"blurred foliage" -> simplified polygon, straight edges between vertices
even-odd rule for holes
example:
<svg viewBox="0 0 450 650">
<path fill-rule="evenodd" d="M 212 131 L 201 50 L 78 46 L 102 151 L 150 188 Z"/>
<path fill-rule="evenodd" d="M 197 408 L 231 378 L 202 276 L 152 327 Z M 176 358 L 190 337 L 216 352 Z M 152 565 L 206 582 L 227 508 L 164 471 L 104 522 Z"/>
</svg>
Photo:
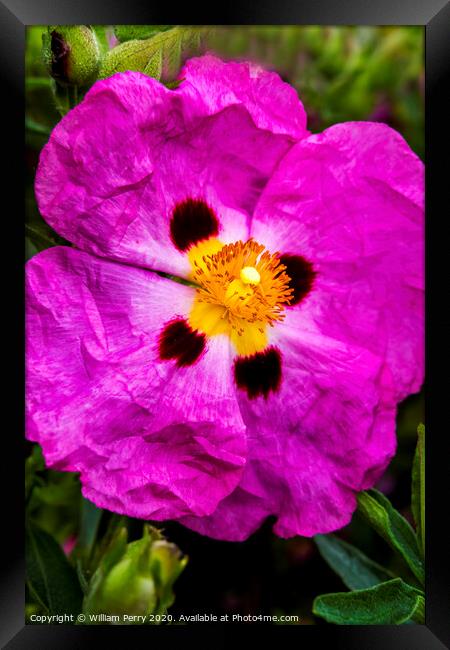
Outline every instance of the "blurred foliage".
<svg viewBox="0 0 450 650">
<path fill-rule="evenodd" d="M 250 59 L 278 72 L 282 78 L 296 88 L 308 114 L 308 128 L 315 133 L 337 122 L 360 120 L 382 121 L 399 130 L 419 156 L 424 156 L 424 70 L 423 27 L 394 27 L 250 26 L 243 28 L 220 27 L 214 30 L 206 41 L 209 47 L 225 58 Z"/>
<path fill-rule="evenodd" d="M 326 624 L 312 614 L 312 601 L 325 592 L 341 592 L 344 587 L 378 589 L 377 579 L 383 576 L 388 587 L 382 597 L 397 602 L 399 593 L 404 595 L 405 608 L 392 613 L 400 623 L 409 603 L 420 620 L 422 606 L 413 590 L 418 588 L 400 552 L 395 552 L 359 513 L 335 536 L 326 536 L 329 559 L 325 562 L 311 538 L 279 539 L 272 534 L 270 518 L 247 542 L 236 544 L 207 539 L 171 521 L 164 525 L 164 536 L 155 528 L 143 528 L 142 522 L 103 511 L 81 497 L 78 474 L 46 470 L 38 445 L 30 446 L 26 462 L 27 527 L 30 553 L 27 587 L 27 615 L 50 612 L 62 604 L 73 611 L 102 611 L 114 601 L 116 607 L 128 600 L 128 610 L 162 611 L 173 603 L 172 582 L 177 579 L 177 598 L 170 612 L 189 614 L 212 611 L 222 614 L 299 614 L 299 624 Z M 51 245 L 68 244 L 41 219 L 35 200 L 33 185 L 40 152 L 61 116 L 80 100 L 97 75 L 103 76 L 131 67 L 162 80 L 171 88 L 184 58 L 209 50 L 226 59 L 250 59 L 278 72 L 298 93 L 308 114 L 308 128 L 315 133 L 337 122 L 356 120 L 383 121 L 399 131 L 418 155 L 424 157 L 424 106 L 423 27 L 228 26 L 195 28 L 157 25 L 99 26 L 82 26 L 80 33 L 93 42 L 93 60 L 86 62 L 80 74 L 62 79 L 52 75 L 52 55 L 74 55 L 69 42 L 77 30 L 77 25 L 62 33 L 54 53 L 47 48 L 54 26 L 33 26 L 26 29 L 26 259 Z M 424 419 L 423 391 L 400 404 L 397 421 L 398 451 L 377 487 L 407 521 L 417 526 L 419 550 L 423 554 L 423 481 L 424 449 L 420 442 L 415 453 L 417 424 Z M 359 562 L 357 582 L 341 569 L 351 556 L 350 568 Z M 48 576 L 60 575 L 64 589 L 48 590 Z M 338 578 L 328 561 L 333 553 L 339 555 L 341 568 Z M 328 620 L 337 601 L 323 600 Z M 176 546 L 191 557 L 187 567 Z M 413 494 L 411 507 L 411 469 L 414 459 Z M 370 603 L 378 594 L 368 593 Z M 127 593 L 119 594 L 126 584 Z"/>
</svg>

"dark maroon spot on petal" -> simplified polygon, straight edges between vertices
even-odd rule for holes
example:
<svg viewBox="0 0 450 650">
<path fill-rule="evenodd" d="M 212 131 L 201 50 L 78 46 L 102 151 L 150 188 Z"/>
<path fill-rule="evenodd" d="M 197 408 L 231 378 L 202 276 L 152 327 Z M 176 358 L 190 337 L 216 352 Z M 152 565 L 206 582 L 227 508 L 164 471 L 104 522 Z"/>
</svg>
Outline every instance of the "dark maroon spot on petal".
<svg viewBox="0 0 450 650">
<path fill-rule="evenodd" d="M 185 251 L 190 247 L 205 239 L 218 234 L 218 220 L 213 210 L 204 201 L 196 199 L 188 199 L 175 206 L 170 223 L 170 236 L 175 246 L 181 251 Z"/>
<path fill-rule="evenodd" d="M 289 287 L 294 290 L 290 303 L 286 306 L 291 306 L 299 303 L 311 290 L 316 274 L 311 263 L 302 256 L 296 255 L 285 254 L 280 256 L 280 260 L 286 267 L 286 272 L 290 279 Z"/>
<path fill-rule="evenodd" d="M 270 391 L 276 391 L 279 387 L 281 379 L 281 357 L 280 352 L 276 349 L 272 347 L 248 357 L 240 357 L 236 359 L 234 369 L 235 380 L 238 387 L 247 391 L 248 397 L 251 399 L 261 396 L 267 398 Z"/>
<path fill-rule="evenodd" d="M 177 319 L 166 324 L 159 338 L 159 355 L 162 360 L 175 360 L 178 367 L 188 366 L 194 364 L 205 349 L 206 342 L 206 338 L 204 334 L 192 329 L 184 319 Z"/>
</svg>

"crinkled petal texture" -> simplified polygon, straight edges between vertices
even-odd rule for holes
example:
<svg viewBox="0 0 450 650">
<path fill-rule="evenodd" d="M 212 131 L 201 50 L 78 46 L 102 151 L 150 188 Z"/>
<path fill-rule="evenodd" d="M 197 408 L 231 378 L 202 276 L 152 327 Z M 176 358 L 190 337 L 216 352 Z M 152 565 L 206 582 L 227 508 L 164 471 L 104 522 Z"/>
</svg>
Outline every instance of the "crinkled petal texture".
<svg viewBox="0 0 450 650">
<path fill-rule="evenodd" d="M 195 88 L 196 73 L 200 89 L 211 67 L 210 58 L 193 60 L 186 70 L 187 80 L 175 91 L 169 90 L 152 78 L 137 72 L 120 73 L 94 84 L 81 103 L 67 114 L 55 128 L 41 154 L 36 177 L 36 194 L 41 214 L 57 232 L 83 250 L 136 265 L 183 276 L 189 274 L 189 265 L 185 254 L 176 247 L 170 236 L 170 222 L 176 206 L 189 198 L 204 200 L 217 215 L 220 239 L 225 243 L 248 238 L 250 220 L 256 203 L 274 168 L 293 143 L 305 135 L 303 107 L 295 92 L 274 73 L 255 72 L 247 66 L 217 62 L 215 80 L 207 103 Z M 282 106 L 288 107 L 293 128 L 281 127 Z M 220 95 L 218 87 L 220 77 L 228 93 Z M 280 113 L 273 113 L 277 105 Z"/>
<path fill-rule="evenodd" d="M 306 114 L 294 88 L 281 80 L 277 73 L 268 71 L 254 62 L 225 62 L 211 54 L 188 60 L 178 76 L 184 81 L 180 92 L 193 98 L 192 109 L 197 114 L 214 114 L 231 105 L 244 105 L 257 126 L 270 132 L 288 135 L 299 141 L 310 133 L 306 130 Z"/>
<path fill-rule="evenodd" d="M 286 320 L 272 330 L 271 341 L 282 353 L 282 382 L 279 392 L 267 399 L 250 400 L 241 395 L 241 410 L 248 429 L 248 461 L 240 485 L 208 518 L 183 517 L 183 523 L 213 537 L 240 540 L 251 534 L 268 514 L 277 516 L 275 530 L 280 536 L 311 535 L 336 529 L 348 523 L 355 506 L 355 492 L 373 486 L 395 452 L 395 418 L 397 402 L 421 387 L 424 370 L 423 257 L 423 165 L 397 133 L 381 124 L 350 123 L 337 125 L 296 145 L 285 157 L 263 193 L 252 220 L 251 236 L 273 250 L 302 255 L 312 264 L 316 274 L 312 291 L 299 305 L 288 309 Z"/>
<path fill-rule="evenodd" d="M 190 514 L 200 516 L 211 513 L 217 505 L 239 483 L 246 457 L 245 429 L 229 371 L 231 361 L 228 344 L 220 339 L 211 340 L 197 362 L 188 368 L 178 368 L 174 361 L 160 361 L 157 341 L 161 330 L 175 316 L 185 318 L 192 302 L 193 289 L 143 270 L 100 259 L 86 253 L 65 247 L 57 247 L 45 251 L 29 261 L 27 276 L 27 380 L 28 438 L 41 443 L 47 463 L 57 469 L 80 472 L 84 495 L 100 506 L 133 516 L 160 520 Z"/>
<path fill-rule="evenodd" d="M 40 211 L 54 229 L 82 250 L 60 247 L 40 253 L 27 264 L 27 377 L 28 437 L 41 443 L 47 462 L 56 468 L 81 472 L 84 494 L 98 505 L 133 516 L 160 520 L 174 518 L 202 533 L 222 539 L 243 540 L 269 515 L 276 516 L 275 533 L 284 537 L 328 532 L 347 524 L 355 507 L 355 492 L 373 486 L 394 453 L 396 403 L 420 387 L 423 377 L 423 166 L 401 137 L 383 124 L 355 123 L 338 124 L 319 135 L 308 135 L 303 108 L 296 95 L 278 76 L 247 63 L 226 63 L 210 56 L 188 61 L 181 73 L 182 83 L 174 92 L 142 74 L 129 72 L 96 83 L 82 102 L 59 123 L 42 153 L 35 183 Z M 253 238 L 274 253 L 303 256 L 314 269 L 313 287 L 298 304 L 287 307 L 285 320 L 268 329 L 270 341 L 281 357 L 281 383 L 265 397 L 250 397 L 233 382 L 234 353 L 226 335 L 211 336 L 197 359 L 186 367 L 160 351 L 161 334 L 172 320 L 188 318 L 196 290 L 159 276 L 150 269 L 187 277 L 190 269 L 182 232 L 173 237 L 173 216 L 188 199 L 201 200 L 217 218 L 217 235 L 224 243 Z"/>
<path fill-rule="evenodd" d="M 318 277 L 307 303 L 299 305 L 297 320 L 300 335 L 306 321 L 312 320 L 324 335 L 365 348 L 384 359 L 394 379 L 394 389 L 398 401 L 419 389 L 423 381 L 424 361 L 424 165 L 398 133 L 383 124 L 350 122 L 337 125 L 306 139 L 291 149 L 273 176 L 255 210 L 251 233 L 254 238 L 272 248 L 303 255 L 312 263 Z"/>
<path fill-rule="evenodd" d="M 284 323 L 273 338 L 282 350 L 283 376 L 280 391 L 266 400 L 249 400 L 245 395 L 240 398 L 242 414 L 247 425 L 248 458 L 244 475 L 237 489 L 220 504 L 213 515 L 201 518 L 185 517 L 182 522 L 197 531 L 221 539 L 242 540 L 257 529 L 266 516 L 275 515 L 277 519 L 274 529 L 281 538 L 299 535 L 311 536 L 340 528 L 349 522 L 356 505 L 355 492 L 372 486 L 382 473 L 395 451 L 395 423 L 396 403 L 392 396 L 391 378 L 381 359 L 358 347 L 324 337 L 319 331 L 304 331 L 300 338 L 297 327 Z"/>
</svg>

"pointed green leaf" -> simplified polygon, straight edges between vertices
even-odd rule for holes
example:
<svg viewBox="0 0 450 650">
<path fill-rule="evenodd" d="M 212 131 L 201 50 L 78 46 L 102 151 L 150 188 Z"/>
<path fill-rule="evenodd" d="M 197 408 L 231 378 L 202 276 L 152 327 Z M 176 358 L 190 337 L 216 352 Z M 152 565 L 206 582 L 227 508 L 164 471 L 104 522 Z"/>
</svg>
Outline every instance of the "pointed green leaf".
<svg viewBox="0 0 450 650">
<path fill-rule="evenodd" d="M 423 556 L 425 551 L 425 428 L 423 424 L 420 424 L 417 431 L 418 435 L 418 439 L 414 458 L 412 474 L 411 507 L 416 527 L 416 532 L 419 544 Z"/>
<path fill-rule="evenodd" d="M 69 563 L 61 548 L 55 540 L 47 533 L 30 521 L 26 528 L 26 562 L 27 580 L 30 590 L 44 607 L 52 614 L 77 614 L 81 609 L 82 593 L 75 570 Z"/>
<path fill-rule="evenodd" d="M 100 78 L 106 78 L 116 73 L 129 70 L 145 72 L 147 67 L 152 75 L 158 73 L 166 78 L 175 77 L 181 65 L 181 56 L 185 51 L 189 51 L 198 45 L 202 28 L 188 27 L 176 27 L 164 32 L 160 32 L 150 38 L 143 40 L 128 40 L 115 47 L 105 55 L 100 72 Z"/>
<path fill-rule="evenodd" d="M 163 62 L 162 52 L 161 48 L 155 52 L 155 53 L 149 60 L 143 71 L 146 74 L 151 77 L 159 80 L 161 78 Z"/>
<path fill-rule="evenodd" d="M 31 240 L 30 238 L 26 236 L 25 239 L 25 258 L 27 262 L 30 259 L 39 252 L 38 248 L 35 245 Z"/>
<path fill-rule="evenodd" d="M 346 593 L 332 593 L 319 596 L 313 602 L 313 613 L 332 623 L 344 625 L 366 625 L 377 624 L 386 625 L 401 624 L 411 620 L 417 623 L 424 623 L 424 596 L 422 592 L 406 584 L 399 577 L 370 588 Z"/>
<path fill-rule="evenodd" d="M 77 542 L 76 555 L 81 559 L 83 563 L 87 565 L 91 557 L 99 526 L 103 511 L 88 500 L 82 497 L 81 508 L 81 521 L 80 530 Z"/>
<path fill-rule="evenodd" d="M 48 126 L 40 124 L 31 118 L 26 117 L 25 122 L 25 126 L 28 130 L 39 134 L 48 136 L 52 130 Z"/>
<path fill-rule="evenodd" d="M 404 517 L 396 510 L 385 496 L 376 490 L 372 489 L 358 494 L 358 511 L 388 544 L 401 555 L 420 584 L 424 584 L 424 568 L 416 536 L 413 529 Z"/>
<path fill-rule="evenodd" d="M 112 33 L 112 29 L 107 27 L 103 25 L 92 25 L 91 27 L 96 35 L 100 50 L 102 56 L 109 50 L 108 35 L 108 30 Z"/>
<path fill-rule="evenodd" d="M 316 535 L 314 539 L 322 556 L 329 565 L 340 577 L 346 586 L 351 590 L 368 588 L 385 581 L 392 579 L 394 575 L 380 565 L 373 561 L 357 548 L 334 535 Z"/>
<path fill-rule="evenodd" d="M 174 89 L 178 88 L 185 79 L 186 78 L 181 78 L 183 79 L 178 79 L 171 81 L 165 83 L 165 86 L 170 89 L 174 90 Z"/>
<path fill-rule="evenodd" d="M 44 222 L 40 223 L 25 223 L 25 229 L 27 234 L 27 238 L 30 244 L 39 252 L 53 246 L 65 245 L 69 244 L 64 239 L 60 237 Z"/>
</svg>

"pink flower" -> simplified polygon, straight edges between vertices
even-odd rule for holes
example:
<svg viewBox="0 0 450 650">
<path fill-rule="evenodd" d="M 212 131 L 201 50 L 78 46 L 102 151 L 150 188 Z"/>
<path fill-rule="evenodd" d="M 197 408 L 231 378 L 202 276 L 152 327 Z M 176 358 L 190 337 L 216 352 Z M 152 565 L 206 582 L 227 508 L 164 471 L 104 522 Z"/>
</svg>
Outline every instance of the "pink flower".
<svg viewBox="0 0 450 650">
<path fill-rule="evenodd" d="M 269 514 L 277 517 L 274 532 L 283 537 L 323 533 L 346 525 L 355 509 L 355 492 L 375 485 L 395 451 L 396 403 L 420 388 L 423 377 L 423 166 L 399 134 L 383 124 L 358 122 L 338 124 L 315 136 L 307 132 L 305 112 L 294 90 L 273 74 L 247 63 L 224 63 L 211 55 L 189 61 L 179 76 L 185 80 L 174 91 L 139 73 L 126 72 L 96 83 L 82 102 L 59 123 L 42 152 L 36 178 L 36 193 L 40 211 L 50 225 L 77 248 L 55 247 L 38 254 L 27 264 L 27 438 L 41 443 L 47 463 L 60 470 L 80 471 L 84 495 L 100 507 L 149 520 L 175 519 L 204 534 L 227 540 L 245 540 Z"/>
</svg>

